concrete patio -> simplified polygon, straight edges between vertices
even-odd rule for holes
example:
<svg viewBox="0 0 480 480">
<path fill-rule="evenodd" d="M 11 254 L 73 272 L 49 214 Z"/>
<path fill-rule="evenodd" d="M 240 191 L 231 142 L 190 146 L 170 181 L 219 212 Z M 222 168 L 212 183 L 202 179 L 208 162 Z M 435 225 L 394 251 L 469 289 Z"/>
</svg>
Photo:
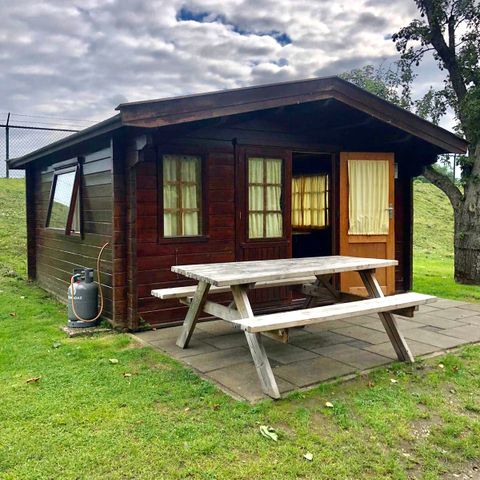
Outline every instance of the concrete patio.
<svg viewBox="0 0 480 480">
<path fill-rule="evenodd" d="M 280 389 L 282 393 L 315 385 L 324 381 L 353 374 L 390 363 L 397 358 L 377 314 L 325 323 L 291 331 L 289 343 L 283 344 L 265 337 L 264 344 Z M 180 327 L 175 327 L 137 333 L 136 337 L 145 343 L 174 357 L 235 398 L 252 402 L 264 398 L 253 362 L 243 333 L 224 321 L 219 320 L 198 324 L 188 348 L 182 351 L 175 343 Z M 416 357 L 444 351 L 461 345 L 480 341 L 480 304 L 475 304 L 441 299 L 430 305 L 420 307 L 414 318 L 397 317 L 399 327 Z"/>
</svg>

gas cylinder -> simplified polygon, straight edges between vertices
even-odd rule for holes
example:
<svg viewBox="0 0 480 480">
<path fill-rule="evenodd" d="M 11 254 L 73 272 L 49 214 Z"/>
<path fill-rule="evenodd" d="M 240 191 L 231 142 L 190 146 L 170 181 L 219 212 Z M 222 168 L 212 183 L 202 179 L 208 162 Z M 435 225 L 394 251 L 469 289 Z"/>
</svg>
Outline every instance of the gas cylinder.
<svg viewBox="0 0 480 480">
<path fill-rule="evenodd" d="M 99 321 L 89 321 L 96 318 L 98 311 L 98 286 L 93 280 L 93 276 L 94 270 L 90 268 L 76 268 L 73 272 L 73 300 L 75 308 L 75 313 L 72 307 L 72 286 L 69 286 L 67 295 L 68 299 L 68 327 L 88 327 L 96 325 Z"/>
</svg>

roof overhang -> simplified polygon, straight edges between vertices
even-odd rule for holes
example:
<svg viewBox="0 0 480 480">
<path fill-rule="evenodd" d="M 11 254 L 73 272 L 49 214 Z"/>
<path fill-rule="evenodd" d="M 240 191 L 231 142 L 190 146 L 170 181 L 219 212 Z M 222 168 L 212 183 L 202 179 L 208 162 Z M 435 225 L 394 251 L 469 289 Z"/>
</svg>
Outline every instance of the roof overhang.
<svg viewBox="0 0 480 480">
<path fill-rule="evenodd" d="M 469 145 L 464 139 L 445 129 L 435 125 L 414 114 L 376 96 L 338 77 L 326 77 L 256 86 L 178 97 L 120 104 L 117 108 L 120 113 L 100 123 L 23 156 L 8 161 L 9 169 L 23 168 L 29 163 L 102 135 L 122 127 L 158 128 L 281 107 L 331 99 L 336 100 L 361 111 L 387 124 L 404 131 L 437 147 L 445 153 L 466 153 Z"/>
<path fill-rule="evenodd" d="M 466 153 L 468 144 L 464 139 L 443 128 L 435 125 L 414 114 L 376 96 L 338 77 L 318 78 L 220 91 L 210 93 L 163 99 L 120 104 L 117 108 L 120 112 L 123 125 L 148 128 L 179 124 L 285 106 L 331 99 L 335 99 L 428 142 L 449 153 Z"/>
</svg>

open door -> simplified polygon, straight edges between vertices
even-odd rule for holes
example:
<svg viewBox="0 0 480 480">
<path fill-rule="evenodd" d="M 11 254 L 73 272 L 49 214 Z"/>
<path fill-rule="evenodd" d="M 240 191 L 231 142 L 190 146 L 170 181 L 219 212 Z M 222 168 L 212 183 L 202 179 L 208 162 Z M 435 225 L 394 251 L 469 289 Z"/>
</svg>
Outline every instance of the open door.
<svg viewBox="0 0 480 480">
<path fill-rule="evenodd" d="M 236 207 L 237 211 L 236 230 L 236 257 L 238 261 L 279 259 L 291 257 L 291 199 L 291 153 L 287 150 L 263 147 L 253 147 L 240 146 L 238 149 L 236 179 Z M 283 305 L 290 302 L 290 290 L 285 287 L 277 287 L 252 291 L 249 296 L 251 301 L 258 308 Z"/>
<path fill-rule="evenodd" d="M 395 259 L 394 226 L 394 153 L 384 153 L 341 152 L 340 157 L 340 200 L 339 251 L 340 255 L 377 258 Z M 343 292 L 359 295 L 368 296 L 358 273 L 343 273 L 340 279 L 340 287 Z M 395 292 L 395 267 L 388 267 L 377 272 L 377 277 L 384 293 L 388 295 Z"/>
</svg>

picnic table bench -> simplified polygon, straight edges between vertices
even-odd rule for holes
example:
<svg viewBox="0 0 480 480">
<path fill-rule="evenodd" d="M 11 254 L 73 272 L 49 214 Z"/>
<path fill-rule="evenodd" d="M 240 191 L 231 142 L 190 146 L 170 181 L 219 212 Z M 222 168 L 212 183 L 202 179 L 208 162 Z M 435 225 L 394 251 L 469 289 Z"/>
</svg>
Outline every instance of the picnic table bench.
<svg viewBox="0 0 480 480">
<path fill-rule="evenodd" d="M 181 348 L 187 348 L 200 314 L 204 312 L 236 325 L 244 331 L 264 393 L 273 398 L 281 398 L 261 337 L 262 334 L 336 320 L 377 313 L 400 361 L 414 362 L 413 356 L 403 336 L 400 332 L 392 312 L 436 301 L 436 297 L 410 292 L 385 297 L 375 275 L 375 269 L 398 265 L 395 260 L 337 256 L 317 257 L 173 266 L 172 271 L 199 282 L 196 286 L 178 287 L 152 290 L 152 295 L 162 299 L 176 298 L 189 306 L 177 344 Z M 253 312 L 247 291 L 254 288 L 263 288 L 304 284 L 303 290 L 307 297 L 304 308 L 256 316 Z M 358 271 L 370 298 L 315 307 L 310 307 L 320 287 L 327 288 L 338 301 L 340 296 L 333 286 L 332 276 L 338 273 Z M 229 292 L 233 294 L 233 302 L 228 306 L 209 300 L 208 294 Z"/>
</svg>

